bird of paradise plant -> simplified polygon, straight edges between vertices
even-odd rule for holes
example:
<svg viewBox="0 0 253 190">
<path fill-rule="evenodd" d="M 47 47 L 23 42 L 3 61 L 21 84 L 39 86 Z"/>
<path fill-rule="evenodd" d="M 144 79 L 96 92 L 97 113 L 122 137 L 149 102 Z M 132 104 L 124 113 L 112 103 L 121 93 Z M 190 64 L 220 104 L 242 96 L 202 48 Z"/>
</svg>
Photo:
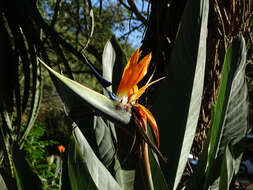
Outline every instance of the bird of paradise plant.
<svg viewBox="0 0 253 190">
<path fill-rule="evenodd" d="M 56 72 L 45 64 L 56 87 L 67 109 L 69 127 L 71 130 L 66 149 L 59 147 L 64 158 L 61 179 L 63 183 L 62 189 L 78 190 L 83 188 L 90 189 L 116 190 L 129 189 L 188 189 L 229 189 L 231 183 L 239 168 L 242 154 L 242 143 L 248 127 L 248 115 L 247 86 L 245 80 L 246 45 L 242 37 L 235 39 L 229 47 L 225 56 L 218 95 L 213 109 L 207 141 L 199 158 L 200 162 L 190 177 L 188 173 L 181 179 L 184 172 L 199 119 L 203 88 L 206 59 L 206 38 L 209 0 L 190 0 L 186 4 L 173 45 L 170 57 L 168 57 L 166 43 L 150 44 L 150 38 L 160 40 L 159 36 L 145 36 L 143 47 L 145 47 L 145 38 L 149 48 L 156 49 L 159 55 L 164 55 L 166 64 L 164 70 L 168 79 L 158 91 L 160 97 L 151 107 L 157 113 L 156 118 L 160 127 L 161 146 L 163 153 L 167 155 L 169 159 L 168 163 L 162 165 L 149 148 L 148 144 L 159 156 L 160 153 L 158 149 L 160 144 L 158 128 L 155 120 L 150 111 L 137 101 L 149 86 L 158 81 L 149 82 L 139 89 L 137 85 L 147 73 L 151 58 L 151 53 L 138 62 L 139 49 L 133 54 L 125 68 L 115 98 L 107 87 L 121 79 L 117 75 L 121 70 L 121 64 L 125 62 L 125 56 L 116 43 L 110 47 L 107 42 L 102 58 L 104 79 L 89 62 L 85 61 L 101 84 L 109 94 L 109 98 L 86 87 Z M 20 99 L 19 87 L 6 86 L 10 77 L 4 73 L 2 88 L 3 94 L 10 94 L 10 97 L 3 95 L 0 100 L 1 107 L 1 150 L 9 163 L 11 173 L 15 174 L 16 185 L 19 190 L 30 189 L 42 189 L 40 179 L 34 175 L 27 163 L 21 150 L 22 145 L 32 126 L 38 110 L 41 94 L 40 90 L 41 80 L 40 68 L 35 59 L 34 50 L 27 55 L 37 70 L 32 69 L 33 83 L 33 95 L 32 108 L 24 135 L 18 130 L 21 116 L 17 116 L 17 120 L 10 119 L 17 110 L 17 114 L 23 110 L 22 106 L 27 100 L 26 94 Z M 134 163 L 128 168 L 123 165 L 119 153 L 116 149 L 120 138 L 114 139 L 114 126 L 121 129 L 134 130 L 134 162 L 138 159 L 139 163 Z M 37 53 L 50 63 L 47 53 L 42 51 L 40 45 L 40 39 L 34 39 L 32 44 L 28 41 L 29 47 L 37 47 Z M 14 181 L 8 179 L 9 174 L 3 175 L 1 168 L 0 177 L 1 188 L 7 189 L 2 177 L 6 178 L 12 190 Z M 8 55 L 16 55 L 16 45 L 18 50 L 20 44 L 17 36 L 17 44 L 15 39 L 15 49 L 8 47 Z M 7 24 L 2 23 L 4 30 L 20 34 L 16 27 L 7 29 Z M 147 122 L 151 125 L 155 138 L 155 144 L 151 140 Z M 13 65 L 7 61 L 3 72 L 13 70 Z M 24 51 L 19 52 L 16 67 L 25 55 Z M 52 38 L 56 37 L 49 28 L 45 27 Z M 89 129 L 81 133 L 81 128 Z M 140 180 L 140 172 L 145 179 Z M 58 36 L 55 42 L 62 41 Z M 182 72 L 187 72 L 186 76 L 182 76 Z M 5 39 L 3 45 L 9 44 Z M 88 109 L 92 114 L 86 114 Z M 13 96 L 15 101 L 9 100 Z M 59 43 L 63 46 L 68 47 L 63 43 Z M 4 20 L 8 21 L 8 15 Z M 78 52 L 79 57 L 84 60 Z M 127 149 L 122 148 L 125 153 Z M 147 32 L 151 29 L 147 27 Z M 165 37 L 167 33 L 162 33 Z"/>
<path fill-rule="evenodd" d="M 152 149 L 166 162 L 166 158 L 160 153 L 159 148 L 160 144 L 158 127 L 155 119 L 151 112 L 147 108 L 142 105 L 138 103 L 138 99 L 142 96 L 146 89 L 153 84 L 165 78 L 165 76 L 152 82 L 149 82 L 145 85 L 139 89 L 137 85 L 143 78 L 147 73 L 151 59 L 152 55 L 150 53 L 143 58 L 143 59 L 138 62 L 140 52 L 138 48 L 130 58 L 127 64 L 124 69 L 120 83 L 117 92 L 116 99 L 115 95 L 107 90 L 112 100 L 117 101 L 117 106 L 122 105 L 126 111 L 131 113 L 133 117 L 138 130 L 137 130 L 139 134 L 147 144 L 149 144 Z M 156 146 L 147 135 L 147 120 L 151 127 L 156 138 Z M 48 68 L 48 67 L 42 60 L 38 58 L 43 65 Z"/>
<path fill-rule="evenodd" d="M 111 99 L 115 104 L 116 109 L 123 109 L 131 114 L 134 122 L 129 122 L 130 126 L 134 126 L 138 137 L 138 141 L 136 141 L 136 135 L 132 144 L 132 146 L 136 144 L 136 151 L 139 159 L 143 174 L 144 179 L 147 180 L 150 178 L 150 168 L 148 152 L 148 144 L 158 156 L 166 162 L 167 159 L 163 156 L 159 150 L 160 143 L 158 127 L 155 119 L 151 112 L 147 108 L 142 105 L 138 103 L 138 99 L 142 96 L 146 89 L 153 84 L 163 79 L 164 77 L 151 82 L 148 81 L 146 85 L 145 85 L 139 89 L 138 84 L 143 78 L 147 73 L 148 69 L 151 59 L 151 52 L 138 62 L 139 54 L 139 49 L 137 49 L 130 58 L 127 64 L 124 69 L 120 83 L 115 97 L 112 92 L 107 91 Z M 156 144 L 151 140 L 148 135 L 148 127 L 147 123 L 149 123 L 152 129 L 156 140 Z M 38 58 L 43 65 L 50 71 L 55 75 L 61 78 L 62 77 L 66 80 L 66 78 L 62 76 L 57 73 L 48 67 L 43 61 Z M 69 79 L 67 80 L 75 83 L 75 86 L 77 83 Z M 85 89 L 92 90 L 85 87 Z M 129 152 L 131 152 L 133 147 L 131 149 Z M 98 95 L 101 96 L 101 94 Z"/>
</svg>

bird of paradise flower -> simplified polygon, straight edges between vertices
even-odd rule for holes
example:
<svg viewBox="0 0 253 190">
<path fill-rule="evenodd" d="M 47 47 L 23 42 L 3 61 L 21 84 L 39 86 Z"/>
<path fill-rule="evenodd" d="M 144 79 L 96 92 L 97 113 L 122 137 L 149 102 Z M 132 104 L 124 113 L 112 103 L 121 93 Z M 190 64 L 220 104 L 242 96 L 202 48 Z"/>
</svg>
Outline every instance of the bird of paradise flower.
<svg viewBox="0 0 253 190">
<path fill-rule="evenodd" d="M 126 110 L 132 112 L 132 114 L 138 127 L 142 127 L 139 130 L 140 134 L 144 139 L 159 156 L 164 160 L 166 160 L 162 155 L 158 149 L 160 145 L 159 134 L 158 127 L 155 119 L 151 112 L 145 107 L 137 102 L 138 100 L 149 86 L 163 79 L 164 77 L 161 78 L 152 82 L 149 82 L 145 85 L 139 89 L 137 85 L 143 78 L 147 73 L 148 68 L 151 60 L 151 52 L 147 55 L 141 60 L 138 63 L 139 53 L 139 48 L 132 55 L 124 69 L 122 77 L 117 91 L 117 95 L 119 104 L 123 104 Z M 148 121 L 153 131 L 156 138 L 156 142 L 157 146 L 155 146 L 146 134 L 147 130 L 147 121 Z"/>
</svg>

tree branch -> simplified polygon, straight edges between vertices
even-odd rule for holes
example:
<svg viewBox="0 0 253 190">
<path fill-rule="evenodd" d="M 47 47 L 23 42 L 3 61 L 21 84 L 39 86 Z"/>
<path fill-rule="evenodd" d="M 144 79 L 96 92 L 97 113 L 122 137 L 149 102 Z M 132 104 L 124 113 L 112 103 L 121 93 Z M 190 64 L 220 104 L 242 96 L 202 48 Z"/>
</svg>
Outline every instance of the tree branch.
<svg viewBox="0 0 253 190">
<path fill-rule="evenodd" d="M 131 12 L 133 12 L 136 16 L 138 20 L 142 22 L 142 25 L 143 23 L 146 27 L 148 25 L 148 21 L 144 18 L 146 17 L 143 17 L 137 8 L 134 2 L 132 1 L 134 0 L 128 0 L 128 4 L 131 6 L 129 6 L 126 4 L 125 4 L 123 0 L 119 0 L 120 4 L 130 11 Z"/>
<path fill-rule="evenodd" d="M 136 30 L 143 26 L 143 24 L 141 24 L 139 25 L 135 27 L 134 27 L 126 33 L 119 37 L 119 39 L 121 39 L 128 35 L 135 30 Z"/>
<path fill-rule="evenodd" d="M 134 12 L 134 13 L 139 20 L 146 26 L 148 25 L 148 21 L 145 19 L 146 18 L 142 16 L 135 4 L 133 0 L 128 0 L 128 4 L 130 5 L 132 12 Z"/>
<path fill-rule="evenodd" d="M 56 3 L 54 10 L 54 14 L 52 18 L 52 20 L 50 24 L 50 27 L 54 27 L 55 24 L 57 19 L 60 6 L 60 4 L 61 0 L 57 0 Z"/>
</svg>

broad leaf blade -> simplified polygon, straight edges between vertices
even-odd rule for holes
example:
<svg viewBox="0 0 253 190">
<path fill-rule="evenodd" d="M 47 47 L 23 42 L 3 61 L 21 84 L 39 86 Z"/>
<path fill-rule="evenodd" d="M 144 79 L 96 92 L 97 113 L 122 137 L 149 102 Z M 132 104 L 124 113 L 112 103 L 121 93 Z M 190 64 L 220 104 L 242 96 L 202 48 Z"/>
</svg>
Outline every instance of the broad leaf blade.
<svg viewBox="0 0 253 190">
<path fill-rule="evenodd" d="M 96 116 L 94 116 L 94 129 L 97 143 L 99 151 L 99 157 L 103 164 L 108 168 L 114 159 L 115 153 L 115 149 L 112 138 L 110 129 L 106 124 L 102 117 Z"/>
<path fill-rule="evenodd" d="M 227 50 L 232 52 L 232 56 L 228 61 L 226 56 L 225 58 L 225 62 L 230 61 L 232 66 L 234 63 L 236 70 L 233 79 L 227 107 L 226 112 L 224 119 L 222 134 L 221 140 L 219 145 L 219 149 L 218 156 L 224 153 L 226 148 L 226 144 L 232 140 L 233 140 L 231 146 L 237 144 L 246 134 L 247 129 L 248 125 L 248 94 L 246 81 L 245 77 L 246 57 L 246 51 L 245 42 L 242 36 L 234 40 L 232 44 L 232 49 Z M 236 159 L 241 152 L 234 152 L 236 157 Z"/>
<path fill-rule="evenodd" d="M 1 174 L 0 175 L 0 184 L 1 190 L 8 190 L 4 181 Z"/>
<path fill-rule="evenodd" d="M 124 65 L 127 61 L 124 53 L 119 43 L 115 37 L 113 36 L 106 44 L 104 48 L 102 61 L 103 63 L 103 77 L 107 80 L 111 82 L 112 82 L 112 86 L 108 87 L 107 89 L 111 92 L 116 93 L 119 82 L 120 82 L 122 73 L 123 73 Z M 115 164 L 116 169 L 115 173 L 117 177 L 115 179 L 119 179 L 119 183 L 123 186 L 125 186 L 125 180 L 122 179 L 128 178 L 127 179 L 127 184 L 129 184 L 129 180 L 130 176 L 132 176 L 133 172 L 124 171 L 124 170 L 120 171 L 121 167 L 119 163 L 117 164 L 118 161 L 116 157 Z M 103 134 L 105 134 L 104 140 L 106 138 L 112 142 L 112 137 L 117 142 L 117 138 L 114 126 L 114 123 L 107 121 L 107 126 L 108 128 L 104 130 L 108 132 Z M 108 95 L 108 94 L 104 89 L 104 95 Z M 106 147 L 108 151 L 109 149 L 110 145 Z M 113 158 L 108 157 L 111 161 Z M 110 140 L 108 137 L 105 136 L 110 136 Z M 114 147 L 114 144 L 110 146 Z M 115 155 L 110 155 L 113 156 Z"/>
<path fill-rule="evenodd" d="M 61 84 L 63 88 L 66 88 L 75 94 L 79 96 L 82 101 L 87 104 L 90 108 L 91 109 L 96 111 L 103 115 L 106 118 L 122 125 L 126 125 L 129 124 L 130 120 L 130 114 L 126 112 L 126 110 L 120 106 L 119 106 L 117 102 L 115 102 L 100 94 L 68 78 L 61 75 L 53 70 L 45 64 L 40 60 L 41 62 L 47 69 Z"/>
<path fill-rule="evenodd" d="M 159 99 L 154 105 L 152 111 L 157 121 L 160 130 L 161 148 L 161 152 L 168 158 L 168 162 L 165 166 L 164 171 L 169 182 L 169 189 L 176 189 L 185 167 L 192 143 L 194 138 L 201 105 L 204 77 L 206 53 L 206 39 L 207 25 L 209 1 L 205 0 L 189 0 L 184 11 L 175 43 L 172 52 L 170 62 L 166 69 L 166 80 L 161 85 L 161 87 L 158 92 Z"/>
<path fill-rule="evenodd" d="M 70 140 L 68 156 L 68 171 L 69 179 L 71 187 L 72 190 L 78 190 L 84 188 L 82 187 L 86 187 L 86 189 L 92 190 L 96 190 L 98 189 L 91 176 L 88 169 L 87 164 L 85 161 L 85 158 L 80 151 L 79 147 L 74 138 L 73 136 Z"/>
<path fill-rule="evenodd" d="M 96 132 L 96 138 L 98 139 L 99 138 L 104 140 L 99 142 L 100 146 L 101 145 L 99 148 L 100 153 L 107 161 L 112 162 L 113 159 L 114 161 L 115 149 L 112 138 L 116 139 L 116 135 L 113 123 L 109 121 L 105 121 L 105 123 L 102 119 L 103 118 L 98 118 L 97 121 L 103 121 L 104 122 L 98 122 L 94 127 L 96 127 L 95 134 Z M 102 59 L 102 61 L 103 77 L 108 81 L 112 82 L 113 74 L 113 69 L 115 65 L 115 61 L 116 57 L 117 56 L 113 47 L 110 40 L 108 40 L 104 48 Z M 108 97 L 109 97 L 108 93 L 104 88 L 104 95 Z M 112 92 L 112 86 L 111 86 L 106 89 L 110 92 Z M 103 136 L 100 135 L 102 134 Z"/>
<path fill-rule="evenodd" d="M 226 53 L 221 75 L 221 81 L 218 96 L 216 101 L 216 105 L 214 105 L 212 111 L 211 128 L 208 134 L 208 140 L 200 157 L 200 160 L 206 160 L 202 164 L 198 166 L 193 177 L 190 181 L 189 185 L 189 189 L 203 189 L 205 184 L 205 189 L 208 189 L 211 185 L 214 189 L 219 187 L 219 176 L 221 173 L 224 178 L 224 172 L 229 169 L 222 169 L 222 160 L 227 152 L 227 144 L 230 143 L 230 150 L 233 157 L 231 161 L 233 164 L 233 168 L 230 168 L 231 172 L 225 181 L 231 182 L 231 174 L 234 175 L 238 170 L 243 149 L 243 143 L 244 145 L 243 137 L 246 133 L 247 127 L 248 104 L 247 99 L 247 88 L 245 80 L 245 64 L 246 56 L 245 43 L 242 37 L 235 39 L 228 49 Z M 230 184 L 225 185 L 227 188 Z M 224 186 L 224 183 L 220 186 Z"/>
<path fill-rule="evenodd" d="M 122 189 L 127 190 L 133 190 L 134 188 L 135 177 L 136 173 L 135 170 L 123 170 L 118 159 L 116 159 L 115 162 L 114 168 L 115 174 L 115 178 L 117 182 L 118 182 Z"/>
<path fill-rule="evenodd" d="M 91 189 L 96 189 L 95 186 L 97 189 L 112 190 L 110 189 L 120 190 L 121 188 L 105 167 L 98 159 L 93 152 L 91 148 L 85 138 L 82 134 L 78 127 L 75 127 L 74 132 L 74 139 L 72 139 L 70 148 L 69 157 L 69 167 L 75 167 L 75 170 L 71 170 L 76 174 L 75 177 L 79 177 L 79 179 L 81 179 L 75 182 L 79 183 L 83 183 L 80 180 L 88 180 L 87 184 L 90 184 Z M 78 168 L 76 164 L 80 166 Z M 79 174 L 81 175 L 83 176 L 79 176 Z"/>
<path fill-rule="evenodd" d="M 232 43 L 229 47 L 226 54 L 222 71 L 222 78 L 216 105 L 214 120 L 211 127 L 214 133 L 211 137 L 211 141 L 209 147 L 209 153 L 208 166 L 205 183 L 207 189 L 213 182 L 218 180 L 220 169 L 222 162 L 222 158 L 225 152 L 227 144 L 231 141 L 231 146 L 233 158 L 233 162 L 234 166 L 233 171 L 234 175 L 238 171 L 241 157 L 243 152 L 243 143 L 242 139 L 246 134 L 247 129 L 248 125 L 248 102 L 247 98 L 248 94 L 247 90 L 247 86 L 245 78 L 245 69 L 246 53 L 245 42 L 242 36 L 234 39 Z M 211 166 L 215 163 L 215 167 Z"/>
<path fill-rule="evenodd" d="M 204 183 L 204 181 L 203 181 L 206 170 L 208 158 L 210 140 L 212 135 L 212 129 L 210 129 L 202 152 L 199 158 L 198 164 L 188 182 L 187 183 L 186 190 L 196 189 L 202 189 L 202 187 Z M 215 109 L 215 105 L 212 105 L 211 112 L 211 123 L 214 119 L 213 118 L 215 114 L 214 113 Z"/>
</svg>

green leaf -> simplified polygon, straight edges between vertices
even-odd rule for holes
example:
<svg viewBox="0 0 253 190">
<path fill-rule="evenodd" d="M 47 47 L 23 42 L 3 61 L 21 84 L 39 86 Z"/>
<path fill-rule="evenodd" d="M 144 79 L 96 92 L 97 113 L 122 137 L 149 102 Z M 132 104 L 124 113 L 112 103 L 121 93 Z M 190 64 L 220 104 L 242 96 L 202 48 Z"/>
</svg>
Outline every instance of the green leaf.
<svg viewBox="0 0 253 190">
<path fill-rule="evenodd" d="M 169 159 L 163 170 L 169 184 L 169 189 L 176 189 L 184 170 L 194 137 L 198 120 L 201 105 L 204 77 L 206 54 L 206 41 L 207 25 L 209 4 L 209 0 L 189 0 L 185 8 L 171 55 L 170 62 L 167 66 L 166 71 L 166 79 L 161 84 L 157 94 L 159 98 L 152 107 L 152 112 L 158 123 L 161 142 L 161 152 Z"/>
<path fill-rule="evenodd" d="M 32 94 L 32 98 L 30 111 L 28 115 L 26 127 L 25 125 L 25 131 L 23 135 L 20 139 L 20 147 L 22 148 L 24 144 L 24 142 L 29 134 L 33 126 L 38 114 L 41 100 L 42 96 L 42 88 L 43 88 L 42 84 L 42 80 L 41 67 L 39 63 L 36 59 L 35 53 L 33 50 L 31 53 L 33 61 L 33 67 L 32 65 L 33 71 L 33 77 Z"/>
<path fill-rule="evenodd" d="M 113 77 L 115 73 L 113 72 L 114 68 L 114 65 L 116 68 L 118 64 L 116 62 L 115 64 L 116 57 L 120 56 L 117 54 L 116 56 L 116 53 L 111 42 L 112 38 L 111 40 L 108 40 L 104 48 L 102 59 L 102 63 L 103 75 L 104 79 L 111 82 L 113 81 Z M 107 121 L 107 126 L 111 128 L 110 134 L 106 134 L 111 136 L 111 131 L 115 140 L 116 139 L 117 139 L 115 130 L 113 122 Z M 106 89 L 112 92 L 112 86 L 116 85 L 114 84 L 111 85 L 111 86 Z M 107 93 L 105 89 L 103 91 L 105 96 L 109 97 L 108 92 Z"/>
<path fill-rule="evenodd" d="M 94 115 L 95 115 L 94 111 L 87 106 L 83 100 L 77 93 L 73 92 L 71 88 L 66 87 L 63 83 L 53 76 L 55 75 L 51 75 L 51 77 L 58 92 L 61 98 L 64 103 L 68 117 L 70 117 L 72 121 L 74 121 L 76 124 L 80 129 L 89 143 L 96 155 L 99 157 L 99 149 L 95 133 L 99 133 L 101 132 L 95 130 L 96 126 L 94 125 L 96 124 Z M 69 129 L 69 133 L 73 132 L 72 131 L 72 127 L 70 127 Z M 96 130 L 100 129 L 98 128 L 96 129 Z"/>
<path fill-rule="evenodd" d="M 245 79 L 245 70 L 246 52 L 244 39 L 241 37 L 235 39 L 229 47 L 226 53 L 221 75 L 221 81 L 217 98 L 216 103 L 213 107 L 212 111 L 211 128 L 208 134 L 208 140 L 205 145 L 203 152 L 200 157 L 200 160 L 204 160 L 201 165 L 198 166 L 194 175 L 189 184 L 189 189 L 207 189 L 210 187 L 218 189 L 219 185 L 219 176 L 225 177 L 226 169 L 230 173 L 226 180 L 230 184 L 232 175 L 236 174 L 239 168 L 241 156 L 242 156 L 244 142 L 243 138 L 246 134 L 248 122 L 247 120 L 248 114 L 247 87 Z M 223 168 L 224 160 L 227 153 L 227 144 L 230 143 L 230 150 L 233 158 L 231 162 L 234 167 L 225 169 Z M 229 184 L 225 185 L 223 181 L 220 186 L 225 187 L 223 186 L 229 187 Z M 228 167 L 232 165 L 229 163 Z"/>
<path fill-rule="evenodd" d="M 192 175 L 187 183 L 186 190 L 196 189 L 201 189 L 204 183 L 204 181 L 203 181 L 207 165 L 208 155 L 208 149 L 210 142 L 212 130 L 211 128 L 210 131 L 208 134 L 206 141 L 204 145 L 203 151 L 202 151 L 200 156 L 199 159 L 197 167 L 194 170 L 193 175 Z M 212 105 L 211 112 L 211 122 L 212 123 L 214 115 L 215 107 L 215 105 Z"/>
<path fill-rule="evenodd" d="M 104 48 L 102 60 L 103 64 L 103 77 L 107 80 L 111 82 L 112 82 L 112 86 L 108 87 L 107 89 L 112 92 L 116 93 L 119 82 L 120 82 L 122 73 L 123 73 L 124 65 L 126 62 L 126 57 L 119 43 L 115 37 L 113 36 L 106 44 Z M 107 149 L 108 151 L 110 149 L 110 145 L 114 150 L 115 152 L 115 149 L 113 144 L 108 144 L 109 143 L 113 143 L 112 138 L 113 137 L 117 142 L 117 138 L 114 126 L 114 123 L 107 121 L 107 125 L 103 125 L 107 127 L 104 131 L 105 131 L 103 139 L 109 139 L 105 142 L 101 143 L 101 146 L 103 143 L 107 144 Z M 117 171 L 115 171 L 116 175 L 121 182 L 123 178 L 129 178 L 128 174 L 130 173 L 128 172 L 123 171 L 119 171 L 121 166 L 115 163 L 115 167 L 117 168 Z M 110 154 L 108 154 L 106 159 L 112 160 L 114 155 Z M 104 95 L 108 95 L 106 91 L 104 89 Z M 124 175 L 126 174 L 128 176 L 121 176 L 119 175 Z M 124 181 L 120 184 L 124 185 Z M 117 162 L 117 158 L 115 157 L 116 161 L 114 162 Z M 97 134 L 97 129 L 96 132 Z"/>
<path fill-rule="evenodd" d="M 0 175 L 0 184 L 1 190 L 8 190 L 4 181 L 1 174 Z"/>
<path fill-rule="evenodd" d="M 20 57 L 22 61 L 23 71 L 24 72 L 20 74 L 22 75 L 23 73 L 24 79 L 24 86 L 22 102 L 22 112 L 24 112 L 28 102 L 30 85 L 30 69 L 29 64 L 30 66 L 29 55 L 27 49 L 25 45 L 26 39 L 25 41 L 24 36 L 21 31 L 19 26 L 17 24 L 13 23 L 9 16 L 7 18 L 9 26 L 14 38 L 15 44 L 20 53 Z"/>
<path fill-rule="evenodd" d="M 234 172 L 233 156 L 229 148 L 229 145 L 227 145 L 225 152 L 222 159 L 221 170 L 220 177 L 219 190 L 229 190 L 229 184 L 231 183 Z"/>
<path fill-rule="evenodd" d="M 156 189 L 160 189 L 164 190 L 168 189 L 168 185 L 165 178 L 161 168 L 159 164 L 158 158 L 156 154 L 154 153 L 150 147 L 148 147 L 149 160 L 151 173 L 152 178 L 153 188 L 156 190 Z M 149 125 L 148 131 L 148 135 L 153 142 L 155 143 L 152 134 L 150 126 Z"/>
<path fill-rule="evenodd" d="M 73 136 L 70 140 L 68 156 L 68 172 L 71 188 L 73 190 L 79 190 L 85 188 L 91 190 L 95 189 L 94 190 L 98 189 L 91 176 L 89 172 L 85 158 L 82 154 L 80 150 L 79 146 Z"/>
<path fill-rule="evenodd" d="M 85 187 L 85 189 L 99 189 L 110 190 L 112 189 L 117 190 L 121 189 L 119 185 L 111 175 L 105 167 L 98 159 L 93 152 L 91 148 L 85 138 L 82 134 L 78 127 L 74 127 L 74 138 L 71 139 L 70 148 L 68 158 L 69 176 L 73 190 L 77 189 L 78 190 Z"/>
<path fill-rule="evenodd" d="M 115 162 L 114 168 L 115 174 L 115 178 L 117 182 L 118 182 L 122 189 L 127 190 L 133 190 L 134 188 L 135 177 L 136 173 L 135 175 L 135 170 L 126 170 L 122 169 L 122 168 L 118 159 L 116 159 Z"/>
<path fill-rule="evenodd" d="M 229 46 L 228 52 L 225 57 L 225 64 L 230 61 L 231 65 L 231 71 L 234 69 L 233 79 L 230 92 L 229 96 L 226 92 L 229 97 L 227 106 L 224 118 L 223 123 L 222 135 L 220 140 L 218 152 L 218 156 L 224 154 L 227 144 L 232 140 L 231 146 L 233 147 L 239 143 L 246 134 L 247 129 L 248 125 L 248 94 L 247 85 L 245 77 L 246 57 L 246 47 L 245 42 L 242 35 L 234 40 L 230 47 Z M 242 149 L 233 149 L 233 155 L 237 158 L 242 153 Z M 228 84 L 227 88 L 230 86 Z"/>
<path fill-rule="evenodd" d="M 118 105 L 118 103 L 109 99 L 103 95 L 96 92 L 68 78 L 61 75 L 53 70 L 44 63 L 39 59 L 41 62 L 45 67 L 59 83 L 60 86 L 61 84 L 61 89 L 63 89 L 63 91 L 67 89 L 68 93 L 72 93 L 76 95 L 91 109 L 96 111 L 102 115 L 106 118 L 112 121 L 120 124 L 124 126 L 126 126 L 130 121 L 131 115 L 122 107 Z"/>
<path fill-rule="evenodd" d="M 205 183 L 206 188 L 211 185 L 214 181 L 218 179 L 222 162 L 222 159 L 224 152 L 225 154 L 226 146 L 231 140 L 231 147 L 233 151 L 232 153 L 233 157 L 233 161 L 235 165 L 233 172 L 234 173 L 238 172 L 240 160 L 243 152 L 243 145 L 244 141 L 241 141 L 246 134 L 248 125 L 248 103 L 247 96 L 248 98 L 247 86 L 245 78 L 246 54 L 245 42 L 242 36 L 233 40 L 232 44 L 229 47 L 226 54 L 222 70 L 222 77 L 218 95 L 217 100 L 214 119 L 212 123 L 212 130 L 211 141 L 209 147 L 209 152 L 208 165 Z M 211 166 L 215 163 L 215 167 Z"/>
<path fill-rule="evenodd" d="M 115 148 L 112 140 L 111 131 L 109 127 L 106 124 L 102 117 L 94 116 L 94 127 L 96 139 L 99 151 L 99 157 L 103 164 L 108 168 L 114 159 L 115 153 Z"/>
</svg>

